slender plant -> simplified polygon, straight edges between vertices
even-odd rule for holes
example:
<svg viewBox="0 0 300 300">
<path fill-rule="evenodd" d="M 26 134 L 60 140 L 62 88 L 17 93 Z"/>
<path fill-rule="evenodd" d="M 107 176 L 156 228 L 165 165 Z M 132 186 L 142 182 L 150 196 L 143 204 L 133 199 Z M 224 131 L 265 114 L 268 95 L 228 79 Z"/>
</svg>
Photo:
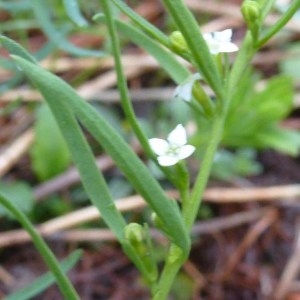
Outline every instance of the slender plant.
<svg viewBox="0 0 300 300">
<path fill-rule="evenodd" d="M 40 91 L 51 110 L 68 146 L 74 162 L 80 173 L 84 187 L 92 203 L 99 209 L 104 220 L 116 236 L 125 252 L 139 270 L 149 286 L 153 300 L 162 300 L 167 299 L 176 276 L 189 254 L 191 246 L 190 232 L 196 219 L 217 150 L 231 136 L 228 125 L 238 107 L 243 107 L 245 101 L 241 95 L 241 87 L 250 71 L 249 65 L 256 52 L 279 32 L 300 7 L 300 0 L 293 0 L 289 7 L 272 26 L 266 27 L 264 21 L 274 5 L 274 0 L 244 0 L 241 6 L 241 12 L 247 27 L 242 43 L 238 46 L 232 41 L 233 29 L 225 29 L 218 32 L 202 33 L 194 16 L 182 0 L 165 0 L 161 1 L 176 27 L 170 35 L 165 34 L 140 16 L 120 0 L 100 0 L 103 12 L 95 16 L 94 21 L 105 23 L 110 38 L 122 108 L 133 132 L 139 141 L 147 157 L 155 163 L 179 192 L 180 204 L 169 198 L 143 162 L 123 139 L 91 105 L 82 100 L 70 86 L 59 78 L 38 66 L 30 54 L 18 44 L 4 36 L 0 38 L 2 43 L 10 52 L 18 70 L 26 75 Z M 181 98 L 190 108 L 194 116 L 205 121 L 209 134 L 204 153 L 199 164 L 199 173 L 191 180 L 185 159 L 197 152 L 197 147 L 188 142 L 188 138 L 185 128 L 182 124 L 174 124 L 174 128 L 166 138 L 148 137 L 144 132 L 138 121 L 130 98 L 121 60 L 120 42 L 118 36 L 119 32 L 150 53 L 178 85 L 174 92 L 174 98 Z M 128 223 L 117 210 L 102 173 L 96 167 L 90 147 L 86 141 L 81 126 L 85 128 L 114 160 L 116 164 L 153 211 L 152 217 L 153 223 L 165 236 L 168 242 L 163 268 L 159 270 L 155 258 L 155 246 L 149 233 L 148 226 L 135 223 Z M 279 139 L 288 136 L 276 127 L 279 119 L 285 116 L 279 112 L 262 130 L 280 135 Z M 86 26 L 86 21 L 78 11 L 78 5 L 69 7 L 68 1 L 64 1 L 74 19 Z M 178 56 L 187 61 L 195 71 L 192 73 L 178 60 Z M 131 22 L 124 22 L 118 17 L 120 13 L 126 14 Z M 213 95 L 207 93 L 203 87 L 205 83 L 211 88 Z M 41 8 L 37 5 L 36 12 Z M 255 112 L 259 109 L 253 106 Z M 294 146 L 298 149 L 299 143 Z"/>
</svg>

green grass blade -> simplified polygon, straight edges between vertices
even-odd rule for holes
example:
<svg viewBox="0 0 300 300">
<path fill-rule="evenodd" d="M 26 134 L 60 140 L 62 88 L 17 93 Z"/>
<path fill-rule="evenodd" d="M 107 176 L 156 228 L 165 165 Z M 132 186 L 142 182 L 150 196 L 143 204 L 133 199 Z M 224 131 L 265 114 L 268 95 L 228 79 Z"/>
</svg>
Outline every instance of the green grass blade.
<svg viewBox="0 0 300 300">
<path fill-rule="evenodd" d="M 0 36 L 0 42 L 9 52 L 24 58 L 25 59 L 32 62 L 32 63 L 36 63 L 36 62 L 32 55 L 29 54 L 27 50 L 24 49 L 24 48 L 14 41 L 13 40 L 1 35 Z"/>
<path fill-rule="evenodd" d="M 43 59 L 51 53 L 56 47 L 51 41 L 42 46 L 39 50 L 32 54 L 30 53 L 19 44 L 17 43 L 13 40 L 5 36 L 0 35 L 0 44 L 8 50 L 9 52 L 19 56 L 34 63 L 38 61 Z M 10 70 L 15 70 L 16 68 L 15 64 L 9 59 L 4 58 L 0 58 L 0 65 L 4 68 Z"/>
<path fill-rule="evenodd" d="M 38 21 L 42 29 L 47 36 L 58 48 L 66 51 L 69 53 L 80 56 L 87 56 L 100 57 L 104 55 L 104 52 L 100 51 L 85 49 L 80 48 L 68 42 L 63 35 L 53 24 L 50 17 L 47 5 L 44 4 L 44 1 L 36 0 L 31 0 L 33 10 Z"/>
<path fill-rule="evenodd" d="M 79 5 L 77 0 L 63 0 L 63 3 L 66 11 L 71 20 L 76 24 L 81 27 L 84 27 L 88 25 L 88 23 L 87 21 L 81 13 Z"/>
<path fill-rule="evenodd" d="M 94 205 L 98 208 L 102 215 L 104 220 L 116 235 L 121 242 L 123 239 L 123 229 L 126 224 L 122 216 L 115 206 L 102 173 L 96 166 L 94 157 L 90 148 L 85 139 L 77 121 L 67 105 L 68 103 L 56 102 L 56 99 L 60 98 L 60 94 L 64 94 L 62 87 L 55 89 L 56 82 L 51 81 L 54 84 L 53 89 L 50 87 L 51 92 L 47 89 L 44 88 L 45 83 L 49 78 L 45 77 L 39 70 L 32 69 L 27 71 L 24 67 L 25 74 L 29 76 L 39 87 L 51 110 L 62 132 L 71 153 L 73 160 L 77 167 L 80 173 L 82 181 L 87 193 Z M 36 81 L 36 76 L 41 76 L 42 83 Z"/>
<path fill-rule="evenodd" d="M 180 84 L 184 80 L 191 74 L 175 57 L 172 53 L 162 48 L 159 44 L 142 32 L 138 30 L 133 26 L 127 23 L 117 20 L 116 23 L 118 30 L 129 39 L 139 46 L 144 49 L 150 54 L 158 61 L 160 65 L 169 75 L 176 83 Z"/>
<path fill-rule="evenodd" d="M 137 25 L 144 30 L 153 38 L 160 42 L 162 44 L 168 47 L 169 45 L 169 41 L 168 37 L 157 28 L 142 17 L 136 13 L 128 6 L 122 1 L 118 0 L 112 0 L 113 3 L 124 13 Z"/>
<path fill-rule="evenodd" d="M 42 292 L 50 286 L 55 283 L 55 279 L 54 275 L 50 272 L 48 272 L 37 279 L 35 280 L 31 283 L 23 288 L 4 298 L 3 300 L 24 300 L 31 299 L 35 296 Z M 61 269 L 66 273 L 67 272 L 77 263 L 80 258 L 82 254 L 82 250 L 76 250 L 65 259 L 64 260 L 60 262 Z"/>
<path fill-rule="evenodd" d="M 72 143 L 71 147 L 80 147 L 83 142 L 79 142 L 83 137 L 78 135 L 74 136 L 73 127 L 78 127 L 75 119 L 70 117 L 69 108 L 75 113 L 80 121 L 90 132 L 109 154 L 131 182 L 135 188 L 145 199 L 160 218 L 168 230 L 169 234 L 177 245 L 186 251 L 189 249 L 189 239 L 179 212 L 175 204 L 170 201 L 158 183 L 151 175 L 146 167 L 139 159 L 128 145 L 116 132 L 91 106 L 81 99 L 71 87 L 57 77 L 37 66 L 19 57 L 13 57 L 17 64 L 23 71 L 35 84 L 48 102 L 61 128 L 65 133 L 66 140 Z M 88 184 L 94 184 L 93 189 L 99 187 L 99 179 L 94 177 L 96 175 L 91 173 L 85 162 L 80 160 L 86 149 L 82 149 L 77 154 L 74 161 L 79 161 L 83 175 L 88 172 Z M 104 208 L 111 208 L 108 202 Z M 105 211 L 102 217 L 107 217 Z M 94 195 L 99 197 L 99 194 Z"/>
<path fill-rule="evenodd" d="M 16 1 L 2 1 L 4 0 L 0 1 L 0 9 L 6 10 L 9 11 L 16 13 L 17 12 L 23 11 L 30 10 L 31 7 L 29 2 L 28 0 Z"/>
<path fill-rule="evenodd" d="M 22 226 L 28 233 L 31 237 L 35 246 L 51 271 L 55 277 L 58 285 L 62 294 L 64 295 L 65 299 L 72 300 L 80 300 L 74 288 L 62 270 L 57 260 L 52 252 L 33 226 L 28 219 L 24 213 L 23 213 L 4 196 L 0 192 L 0 204 L 4 206 L 20 223 Z"/>
<path fill-rule="evenodd" d="M 121 60 L 121 52 L 119 40 L 113 16 L 113 13 L 111 9 L 111 5 L 108 0 L 101 0 L 102 7 L 105 17 L 107 27 L 110 38 L 112 53 L 113 54 L 115 71 L 117 76 L 117 85 L 121 100 L 121 105 L 127 120 L 129 123 L 133 131 L 146 154 L 149 157 L 153 156 L 153 153 L 148 142 L 148 140 L 138 121 L 129 95 L 127 83 L 127 78 L 125 77 L 123 68 Z"/>
<path fill-rule="evenodd" d="M 65 104 L 60 105 L 53 100 L 59 97 L 60 92 L 58 92 L 55 97 L 44 97 L 51 100 L 48 103 L 55 117 L 67 143 L 74 161 L 80 172 L 82 181 L 91 200 L 103 215 L 104 220 L 116 235 L 121 242 L 123 239 L 123 229 L 126 224 L 122 216 L 115 206 L 102 174 L 98 169 L 95 163 L 94 157 L 89 146 L 86 141 L 76 120 L 72 113 L 71 113 L 67 107 L 63 107 Z M 16 48 L 10 48 L 10 49 L 14 55 L 16 50 L 22 55 L 22 59 L 28 61 L 32 62 L 32 58 L 29 61 L 30 55 L 26 50 L 22 48 L 22 51 L 19 51 L 20 46 Z M 29 69 L 33 70 L 34 65 L 31 63 Z M 34 74 L 35 77 L 39 77 L 39 72 Z M 46 74 L 50 74 L 47 71 Z"/>
</svg>

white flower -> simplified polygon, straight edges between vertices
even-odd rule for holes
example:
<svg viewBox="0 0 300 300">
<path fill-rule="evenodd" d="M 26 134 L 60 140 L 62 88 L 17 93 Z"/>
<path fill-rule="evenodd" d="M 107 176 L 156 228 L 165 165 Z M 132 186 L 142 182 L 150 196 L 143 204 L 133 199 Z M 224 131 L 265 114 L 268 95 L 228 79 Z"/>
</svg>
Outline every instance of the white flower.
<svg viewBox="0 0 300 300">
<path fill-rule="evenodd" d="M 226 52 L 234 52 L 239 50 L 238 46 L 231 42 L 232 33 L 232 29 L 226 29 L 226 30 L 219 32 L 215 32 L 204 34 L 203 36 L 212 54 L 216 54 Z"/>
<path fill-rule="evenodd" d="M 158 155 L 158 163 L 162 166 L 170 166 L 175 165 L 179 161 L 188 157 L 195 151 L 195 147 L 191 145 L 187 145 L 187 136 L 184 128 L 181 124 L 176 126 L 176 128 L 168 135 L 167 140 L 156 138 L 149 139 L 150 146 L 155 154 Z"/>
<path fill-rule="evenodd" d="M 191 101 L 192 95 L 192 91 L 195 81 L 202 79 L 201 75 L 198 73 L 196 73 L 191 75 L 179 85 L 177 87 L 174 92 L 173 96 L 182 98 L 183 100 L 188 102 Z"/>
</svg>

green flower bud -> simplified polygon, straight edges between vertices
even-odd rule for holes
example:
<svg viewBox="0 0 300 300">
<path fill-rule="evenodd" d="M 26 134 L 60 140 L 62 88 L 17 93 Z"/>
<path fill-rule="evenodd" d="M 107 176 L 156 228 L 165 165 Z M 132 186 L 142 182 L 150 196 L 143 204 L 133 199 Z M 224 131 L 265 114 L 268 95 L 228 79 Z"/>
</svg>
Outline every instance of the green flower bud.
<svg viewBox="0 0 300 300">
<path fill-rule="evenodd" d="M 245 0 L 242 5 L 241 10 L 242 13 L 245 21 L 246 21 L 248 28 L 251 32 L 253 39 L 255 43 L 258 39 L 261 23 L 261 7 L 259 3 L 257 1 L 253 0 Z"/>
<path fill-rule="evenodd" d="M 245 20 L 249 27 L 251 24 L 255 23 L 258 21 L 260 21 L 261 15 L 261 9 L 260 5 L 257 1 L 253 0 L 247 0 L 243 2 L 241 9 L 241 11 Z"/>
<path fill-rule="evenodd" d="M 171 48 L 175 50 L 175 51 L 180 53 L 188 51 L 189 49 L 185 40 L 181 32 L 179 31 L 175 31 L 169 36 L 170 46 Z"/>
<path fill-rule="evenodd" d="M 152 284 L 157 280 L 158 273 L 157 268 L 156 262 L 153 255 L 153 250 L 150 238 L 149 231 L 147 226 L 143 227 L 137 223 L 130 223 L 125 227 L 124 232 L 126 242 L 122 244 L 126 253 L 136 265 L 145 277 L 145 280 Z"/>
<path fill-rule="evenodd" d="M 144 240 L 144 230 L 142 226 L 140 224 L 136 223 L 130 223 L 125 227 L 124 232 L 126 240 L 133 246 L 139 246 Z"/>
</svg>

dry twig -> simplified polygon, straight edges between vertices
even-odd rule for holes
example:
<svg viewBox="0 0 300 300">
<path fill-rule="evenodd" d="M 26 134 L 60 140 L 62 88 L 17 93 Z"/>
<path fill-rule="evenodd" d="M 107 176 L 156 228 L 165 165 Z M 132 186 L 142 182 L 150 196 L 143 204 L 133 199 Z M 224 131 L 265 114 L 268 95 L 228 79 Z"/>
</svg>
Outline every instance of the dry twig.
<svg viewBox="0 0 300 300">
<path fill-rule="evenodd" d="M 230 257 L 220 277 L 221 280 L 226 280 L 229 275 L 234 269 L 238 264 L 246 252 L 248 248 L 255 243 L 261 234 L 265 232 L 278 218 L 278 211 L 272 208 L 267 211 L 264 215 L 248 232 L 234 253 Z"/>
<path fill-rule="evenodd" d="M 295 244 L 293 252 L 289 259 L 287 263 L 280 279 L 275 290 L 274 295 L 274 299 L 279 300 L 285 299 L 286 296 L 288 292 L 292 286 L 293 281 L 295 281 L 297 276 L 299 272 L 300 266 L 300 223 L 298 222 L 296 230 Z"/>
<path fill-rule="evenodd" d="M 208 202 L 216 202 L 220 203 L 231 202 L 239 202 L 263 200 L 276 200 L 285 198 L 296 197 L 300 195 L 300 185 L 292 185 L 290 186 L 264 188 L 251 188 L 243 189 L 235 188 L 231 189 L 213 188 L 207 190 L 204 196 L 204 200 Z M 95 220 L 101 217 L 100 213 L 93 205 L 76 211 L 61 217 L 56 218 L 45 223 L 37 227 L 41 234 L 48 235 L 52 234 L 61 230 L 75 226 L 82 223 Z M 140 196 L 133 196 L 116 201 L 117 208 L 121 211 L 126 211 L 140 209 L 146 206 L 146 204 Z M 16 230 L 0 234 L 0 247 L 6 246 L 17 241 L 20 242 L 29 241 L 29 236 L 22 230 Z M 177 198 L 179 194 L 175 191 L 169 191 L 168 195 L 173 198 Z M 240 220 L 231 219 L 231 223 L 240 223 Z M 222 223 L 220 224 L 226 229 L 226 224 Z M 211 225 L 208 230 L 211 230 Z"/>
<path fill-rule="evenodd" d="M 115 236 L 110 231 L 106 229 L 76 230 L 67 230 L 67 229 L 83 223 L 99 219 L 101 216 L 95 207 L 87 207 L 60 217 L 55 218 L 42 224 L 37 226 L 37 230 L 44 236 L 52 239 L 77 242 L 90 241 L 103 241 L 103 239 L 111 240 L 115 240 Z M 265 209 L 260 209 L 249 212 L 245 212 L 239 213 L 225 217 L 216 218 L 208 221 L 196 223 L 192 230 L 194 236 L 205 233 L 208 234 L 224 230 L 250 222 L 260 217 L 265 213 Z M 22 229 L 0 233 L 0 248 L 31 241 L 29 235 Z M 119 210 L 123 212 L 133 210 L 138 210 L 143 208 L 147 204 L 138 196 L 137 196 L 116 200 L 116 204 Z M 163 236 L 156 230 L 152 230 L 151 232 L 153 236 L 160 239 Z"/>
<path fill-rule="evenodd" d="M 25 132 L 19 137 L 4 151 L 0 154 L 0 177 L 2 176 L 17 162 L 27 151 L 34 139 L 34 134 L 32 129 L 30 129 Z"/>
</svg>

